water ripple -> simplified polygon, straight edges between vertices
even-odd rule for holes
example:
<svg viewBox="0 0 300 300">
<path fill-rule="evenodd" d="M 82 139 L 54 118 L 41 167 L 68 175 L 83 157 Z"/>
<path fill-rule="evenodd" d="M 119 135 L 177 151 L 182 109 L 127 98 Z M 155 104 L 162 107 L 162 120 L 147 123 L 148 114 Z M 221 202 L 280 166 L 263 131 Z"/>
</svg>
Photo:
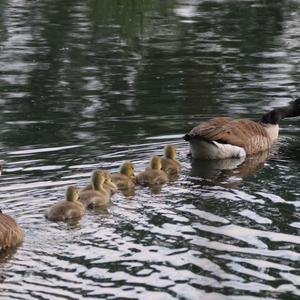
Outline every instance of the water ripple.
<svg viewBox="0 0 300 300">
<path fill-rule="evenodd" d="M 199 122 L 217 115 L 258 119 L 264 111 L 284 105 L 296 95 L 298 90 L 299 41 L 297 3 L 292 1 L 286 5 L 265 1 L 209 1 L 181 0 L 153 2 L 141 1 L 104 1 L 74 2 L 44 1 L 36 2 L 14 0 L 0 2 L 0 54 L 1 158 L 0 195 L 1 209 L 15 218 L 25 231 L 25 240 L 19 248 L 0 252 L 0 299 L 197 299 L 219 300 L 298 299 L 300 292 L 299 262 L 300 258 L 299 185 L 298 181 L 300 150 L 298 139 L 299 119 L 283 120 L 280 141 L 272 151 L 251 158 L 218 162 L 195 162 L 188 157 L 189 148 L 181 136 Z M 178 179 L 156 191 L 138 186 L 131 195 L 115 194 L 112 199 L 113 204 L 105 210 L 88 211 L 81 220 L 65 223 L 54 223 L 44 219 L 44 211 L 52 204 L 64 198 L 65 189 L 69 184 L 86 185 L 93 169 L 104 168 L 116 173 L 124 160 L 133 160 L 137 173 L 145 169 L 152 154 L 162 155 L 164 146 L 170 142 L 176 145 L 183 170 Z"/>
</svg>

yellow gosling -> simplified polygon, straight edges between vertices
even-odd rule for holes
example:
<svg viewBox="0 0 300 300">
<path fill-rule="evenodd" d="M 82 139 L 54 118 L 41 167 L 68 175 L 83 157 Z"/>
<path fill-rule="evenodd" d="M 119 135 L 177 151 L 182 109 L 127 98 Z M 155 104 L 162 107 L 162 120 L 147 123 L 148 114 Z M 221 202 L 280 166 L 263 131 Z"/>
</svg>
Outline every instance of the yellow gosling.
<svg viewBox="0 0 300 300">
<path fill-rule="evenodd" d="M 102 171 L 104 173 L 106 180 L 103 186 L 106 191 L 110 194 L 110 196 L 116 193 L 118 189 L 118 187 L 113 183 L 111 179 L 111 175 L 109 171 L 106 170 L 97 170 L 92 173 L 91 181 L 93 180 L 94 172 L 98 172 L 97 171 L 101 172 Z M 81 190 L 81 192 L 89 190 L 93 190 L 93 186 L 92 182 L 89 184 Z"/>
<path fill-rule="evenodd" d="M 110 197 L 110 192 L 109 192 L 104 188 L 104 184 L 105 184 L 107 180 L 106 177 L 105 172 L 97 170 L 93 172 L 92 177 L 92 189 L 86 190 L 81 191 L 79 195 L 79 200 L 83 203 L 85 207 L 89 208 L 100 207 L 109 206 L 107 205 L 111 204 Z"/>
<path fill-rule="evenodd" d="M 66 195 L 65 200 L 57 203 L 50 207 L 45 213 L 45 217 L 50 220 L 53 221 L 63 221 L 71 219 L 75 219 L 79 218 L 83 216 L 85 212 L 85 208 L 83 204 L 79 201 L 78 200 L 79 195 L 78 193 L 78 189 L 74 186 L 69 186 L 66 191 Z"/>
<path fill-rule="evenodd" d="M 0 250 L 17 246 L 19 244 L 23 241 L 24 237 L 24 235 L 23 231 L 19 225 L 17 224 L 13 218 L 6 214 L 4 214 L 0 209 Z"/>
<path fill-rule="evenodd" d="M 176 159 L 176 147 L 173 145 L 166 145 L 164 149 L 164 156 L 161 160 L 162 166 L 162 170 L 169 176 L 173 176 L 178 174 L 181 170 L 181 166 L 180 162 Z"/>
<path fill-rule="evenodd" d="M 112 181 L 111 175 L 109 171 L 104 171 L 105 176 L 106 180 L 104 184 L 104 189 L 112 195 L 116 193 L 118 189 L 117 185 Z"/>
<path fill-rule="evenodd" d="M 114 184 L 121 190 L 125 190 L 134 188 L 135 184 L 134 166 L 132 162 L 128 161 L 127 161 L 123 163 L 120 169 L 120 173 L 111 174 L 111 179 Z"/>
<path fill-rule="evenodd" d="M 136 178 L 137 183 L 144 186 L 160 185 L 164 184 L 168 182 L 168 178 L 165 172 L 161 170 L 162 166 L 161 164 L 161 160 L 159 156 L 153 156 L 151 159 L 149 167 L 143 172 L 139 173 Z"/>
</svg>

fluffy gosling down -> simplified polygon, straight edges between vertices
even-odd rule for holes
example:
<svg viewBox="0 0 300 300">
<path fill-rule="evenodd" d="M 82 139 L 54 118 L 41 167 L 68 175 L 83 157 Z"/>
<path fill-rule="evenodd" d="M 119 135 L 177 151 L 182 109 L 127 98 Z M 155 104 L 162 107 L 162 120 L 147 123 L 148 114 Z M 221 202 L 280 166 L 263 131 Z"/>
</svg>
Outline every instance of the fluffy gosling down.
<svg viewBox="0 0 300 300">
<path fill-rule="evenodd" d="M 164 184 L 168 182 L 168 178 L 166 173 L 165 172 L 161 170 L 162 166 L 160 157 L 158 156 L 153 156 L 151 159 L 149 166 L 145 171 L 138 174 L 136 178 L 136 182 L 141 185 L 146 186 L 160 185 Z"/>
<path fill-rule="evenodd" d="M 83 205 L 88 208 L 91 208 L 107 206 L 111 203 L 110 198 L 111 192 L 105 189 L 104 184 L 108 182 L 107 181 L 106 175 L 104 171 L 97 170 L 92 173 L 92 179 L 91 177 L 92 185 L 92 189 L 88 189 L 88 190 L 85 189 L 80 192 L 79 197 L 80 200 Z"/>
<path fill-rule="evenodd" d="M 103 186 L 104 188 L 110 195 L 111 196 L 117 192 L 118 188 L 112 181 L 111 179 L 111 175 L 109 171 L 105 170 L 96 170 L 101 172 L 102 171 L 105 177 L 106 181 L 105 181 Z M 81 190 L 81 192 L 89 190 L 93 190 L 93 186 L 92 182 L 89 184 Z M 92 178 L 91 182 L 93 180 L 93 176 L 92 174 Z"/>
<path fill-rule="evenodd" d="M 180 172 L 181 168 L 181 164 L 180 163 L 176 158 L 176 147 L 173 145 L 166 145 L 164 149 L 164 156 L 165 157 L 161 158 L 162 169 L 168 176 L 176 175 Z"/>
<path fill-rule="evenodd" d="M 22 229 L 21 228 L 15 221 L 13 218 L 6 214 L 4 214 L 0 209 L 0 250 L 17 246 L 18 245 L 22 242 L 24 238 L 24 234 Z"/>
<path fill-rule="evenodd" d="M 283 118 L 296 117 L 300 115 L 300 97 L 287 106 L 275 109 L 263 115 L 260 121 L 256 122 L 248 119 L 234 119 L 226 117 L 216 117 L 200 124 L 192 129 L 189 133 L 184 136 L 184 139 L 190 143 L 191 156 L 194 158 L 207 159 L 214 159 L 237 158 L 258 153 L 268 149 L 274 144 L 278 137 L 279 127 L 279 123 Z"/>
<path fill-rule="evenodd" d="M 113 183 L 116 185 L 117 185 L 118 189 L 122 190 L 131 189 L 135 186 L 135 181 L 134 166 L 132 162 L 128 161 L 127 161 L 123 163 L 120 169 L 120 173 L 111 174 L 111 178 Z"/>
<path fill-rule="evenodd" d="M 65 200 L 57 203 L 52 206 L 46 211 L 45 216 L 48 219 L 52 221 L 65 221 L 71 219 L 75 219 L 79 218 L 83 216 L 85 212 L 85 208 L 84 206 L 78 199 L 79 196 L 77 187 L 73 186 L 69 186 L 66 191 L 66 193 Z"/>
</svg>

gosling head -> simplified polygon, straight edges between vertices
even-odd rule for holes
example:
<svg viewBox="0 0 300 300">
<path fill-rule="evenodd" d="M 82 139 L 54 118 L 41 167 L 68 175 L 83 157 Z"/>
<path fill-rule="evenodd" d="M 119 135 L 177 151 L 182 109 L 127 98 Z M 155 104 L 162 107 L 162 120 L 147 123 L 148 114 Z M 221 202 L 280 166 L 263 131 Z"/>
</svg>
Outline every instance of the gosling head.
<svg viewBox="0 0 300 300">
<path fill-rule="evenodd" d="M 66 191 L 66 200 L 72 202 L 76 202 L 78 200 L 79 196 L 79 192 L 77 187 L 73 186 L 69 186 Z"/>
<path fill-rule="evenodd" d="M 92 174 L 92 185 L 95 190 L 99 190 L 103 188 L 103 184 L 104 184 L 106 180 L 106 176 L 104 171 L 99 170 L 95 170 Z"/>
<path fill-rule="evenodd" d="M 131 178 L 134 178 L 135 177 L 134 172 L 134 166 L 132 162 L 128 161 L 127 161 L 123 163 L 120 170 L 120 173 L 127 176 Z"/>
<path fill-rule="evenodd" d="M 168 145 L 166 146 L 165 146 L 164 150 L 165 156 L 166 158 L 174 160 L 176 159 L 176 147 L 173 145 Z"/>
<path fill-rule="evenodd" d="M 153 156 L 151 159 L 150 164 L 150 168 L 156 170 L 161 170 L 162 166 L 160 157 L 158 156 Z"/>
<path fill-rule="evenodd" d="M 110 176 L 110 172 L 107 170 L 99 170 L 97 171 L 102 172 L 106 180 L 107 180 L 111 178 Z"/>
<path fill-rule="evenodd" d="M 117 190 L 118 189 L 116 185 L 114 185 L 116 184 L 112 182 L 110 172 L 106 170 L 102 171 L 104 174 L 105 178 L 105 182 L 109 187 L 110 188 L 113 190 Z"/>
</svg>

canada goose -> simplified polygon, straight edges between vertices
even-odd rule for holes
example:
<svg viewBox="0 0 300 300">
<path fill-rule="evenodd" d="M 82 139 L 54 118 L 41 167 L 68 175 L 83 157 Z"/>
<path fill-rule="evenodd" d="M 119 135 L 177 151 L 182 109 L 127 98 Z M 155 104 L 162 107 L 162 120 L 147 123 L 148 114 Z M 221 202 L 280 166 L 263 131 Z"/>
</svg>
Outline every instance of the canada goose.
<svg viewBox="0 0 300 300">
<path fill-rule="evenodd" d="M 110 196 L 116 193 L 118 189 L 118 187 L 113 183 L 111 179 L 111 175 L 109 171 L 105 170 L 99 170 L 97 171 L 102 171 L 105 177 L 106 181 L 105 181 L 103 186 L 106 191 L 110 194 Z M 81 190 L 81 192 L 89 190 L 93 190 L 93 186 L 92 182 L 89 184 Z M 93 180 L 93 176 L 92 174 L 92 179 L 90 180 Z"/>
<path fill-rule="evenodd" d="M 191 156 L 194 158 L 209 159 L 219 159 L 239 157 L 250 155 L 269 149 L 278 137 L 279 127 L 279 123 L 281 119 L 289 117 L 295 117 L 300 115 L 300 97 L 287 106 L 275 109 L 263 115 L 260 121 L 256 122 L 248 119 L 235 119 L 224 117 L 220 117 L 214 118 L 200 124 L 192 129 L 189 133 L 184 136 L 184 139 L 190 143 Z"/>
<path fill-rule="evenodd" d="M 150 162 L 149 167 L 147 167 L 145 171 L 138 174 L 136 178 L 137 183 L 144 186 L 159 185 L 165 184 L 168 180 L 168 178 L 165 172 L 161 170 L 162 166 L 161 164 L 161 160 L 159 156 L 153 156 Z"/>
<path fill-rule="evenodd" d="M 166 145 L 164 149 L 164 156 L 165 157 L 161 158 L 162 169 L 168 176 L 172 176 L 176 175 L 180 172 L 181 168 L 181 164 L 180 163 L 176 158 L 176 147 L 173 145 Z"/>
<path fill-rule="evenodd" d="M 84 190 L 80 192 L 79 196 L 79 200 L 83 203 L 85 207 L 90 208 L 98 207 L 102 206 L 106 206 L 110 204 L 110 192 L 106 190 L 105 191 L 104 184 L 107 180 L 106 177 L 105 172 L 98 170 L 97 170 L 93 172 L 92 177 L 92 189 L 88 190 Z"/>
<path fill-rule="evenodd" d="M 65 200 L 57 203 L 50 207 L 45 213 L 45 217 L 50 220 L 53 221 L 64 221 L 66 220 L 79 218 L 83 216 L 85 212 L 85 208 L 83 204 L 79 201 L 78 200 L 79 194 L 78 196 L 78 191 L 77 187 L 73 186 L 69 186 L 66 191 L 66 193 Z"/>
<path fill-rule="evenodd" d="M 4 214 L 0 209 L 0 250 L 2 249 L 14 247 L 21 243 L 24 239 L 24 235 L 23 231 L 19 225 L 17 224 L 13 218 L 6 214 Z"/>
<path fill-rule="evenodd" d="M 111 174 L 111 179 L 114 184 L 119 188 L 117 189 L 124 190 L 131 189 L 135 186 L 135 182 L 134 167 L 133 163 L 129 161 L 127 161 L 122 164 L 120 169 L 120 173 L 117 173 Z"/>
</svg>

